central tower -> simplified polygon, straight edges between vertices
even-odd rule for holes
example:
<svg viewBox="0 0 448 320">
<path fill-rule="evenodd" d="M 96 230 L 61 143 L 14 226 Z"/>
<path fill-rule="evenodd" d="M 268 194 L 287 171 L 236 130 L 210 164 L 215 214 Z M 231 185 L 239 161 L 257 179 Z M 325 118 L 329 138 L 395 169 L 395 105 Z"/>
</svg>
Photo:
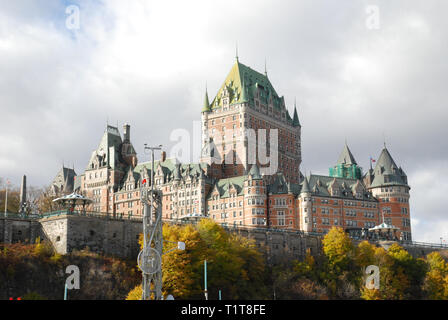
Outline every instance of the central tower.
<svg viewBox="0 0 448 320">
<path fill-rule="evenodd" d="M 301 149 L 301 127 L 295 105 L 293 117 L 291 117 L 286 107 L 284 97 L 279 96 L 272 85 L 266 73 L 262 74 L 241 63 L 237 58 L 232 68 L 218 92 L 210 103 L 207 90 L 202 111 L 202 145 L 201 162 L 208 163 L 211 167 L 211 175 L 216 178 L 225 178 L 243 175 L 247 174 L 253 164 L 257 164 L 268 181 L 272 179 L 272 175 L 282 172 L 288 182 L 298 183 L 300 179 Z"/>
</svg>

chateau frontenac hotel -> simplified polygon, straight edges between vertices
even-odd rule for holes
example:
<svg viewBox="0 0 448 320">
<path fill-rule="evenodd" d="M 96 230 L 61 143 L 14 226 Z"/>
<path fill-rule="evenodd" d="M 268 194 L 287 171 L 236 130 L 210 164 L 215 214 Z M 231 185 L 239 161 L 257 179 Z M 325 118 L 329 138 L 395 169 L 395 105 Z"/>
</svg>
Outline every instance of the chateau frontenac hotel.
<svg viewBox="0 0 448 320">
<path fill-rule="evenodd" d="M 202 127 L 202 151 L 199 163 L 180 163 L 175 159 L 167 159 L 163 152 L 161 159 L 155 162 L 154 181 L 151 181 L 151 162 L 138 163 L 136 152 L 131 142 L 130 125 L 124 124 L 122 136 L 117 127 L 107 125 L 98 147 L 92 154 L 85 170 L 81 175 L 76 175 L 73 169 L 63 168 L 52 183 L 52 190 L 55 195 L 67 194 L 75 191 L 93 200 L 88 210 L 125 218 L 142 217 L 143 206 L 140 199 L 140 188 L 145 182 L 162 191 L 163 220 L 172 221 L 206 216 L 221 224 L 233 227 L 283 229 L 313 233 L 326 233 L 332 226 L 340 226 L 349 232 L 369 229 L 381 224 L 396 226 L 401 240 L 411 240 L 409 200 L 409 187 L 406 174 L 395 162 L 385 145 L 377 159 L 374 167 L 363 173 L 346 143 L 337 161 L 329 170 L 329 175 L 317 175 L 303 176 L 300 171 L 301 156 L 301 126 L 295 105 L 292 118 L 286 107 L 284 98 L 277 94 L 266 73 L 262 74 L 241 63 L 237 58 L 226 79 L 211 102 L 206 91 L 201 113 Z M 270 161 L 271 167 L 263 160 L 250 161 L 261 150 Z M 256 132 L 255 142 L 266 137 L 263 144 L 251 144 L 247 132 Z M 275 134 L 279 142 L 272 145 L 269 138 Z M 272 170 L 274 161 L 277 167 Z"/>
</svg>

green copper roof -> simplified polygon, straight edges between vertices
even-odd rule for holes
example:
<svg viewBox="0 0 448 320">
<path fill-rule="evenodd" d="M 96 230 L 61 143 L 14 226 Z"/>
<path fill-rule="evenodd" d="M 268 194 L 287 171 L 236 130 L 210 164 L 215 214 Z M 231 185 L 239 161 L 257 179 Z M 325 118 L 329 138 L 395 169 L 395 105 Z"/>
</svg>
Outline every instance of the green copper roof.
<svg viewBox="0 0 448 320">
<path fill-rule="evenodd" d="M 257 89 L 260 89 L 260 100 L 266 104 L 272 97 L 272 103 L 276 109 L 281 109 L 283 101 L 276 92 L 267 76 L 256 71 L 248 67 L 236 60 L 232 68 L 212 102 L 212 108 L 222 107 L 223 103 L 223 95 L 226 91 L 229 96 L 229 104 L 234 104 L 253 100 Z M 248 92 L 244 92 L 243 87 L 243 82 Z"/>
<path fill-rule="evenodd" d="M 238 195 L 243 195 L 243 192 L 244 182 L 247 178 L 247 176 L 237 176 L 239 177 L 234 177 L 225 179 L 221 179 L 217 180 L 213 188 L 211 188 L 207 198 L 210 199 L 212 194 L 216 187 L 219 193 L 220 197 L 221 198 L 225 198 L 230 196 L 230 188 L 233 186 L 236 190 Z"/>
<path fill-rule="evenodd" d="M 329 176 L 317 175 L 312 174 L 309 178 L 309 184 L 312 194 L 318 196 L 331 197 L 330 188 L 335 187 L 340 190 L 340 195 L 337 197 L 344 198 L 355 198 L 357 189 L 361 192 L 362 196 L 361 200 L 367 200 L 376 201 L 370 193 L 366 189 L 366 188 L 360 179 L 353 179 L 333 177 Z"/>
<path fill-rule="evenodd" d="M 204 101 L 204 105 L 202 111 L 203 112 L 212 110 L 210 108 L 210 104 L 207 89 L 206 91 Z"/>
</svg>

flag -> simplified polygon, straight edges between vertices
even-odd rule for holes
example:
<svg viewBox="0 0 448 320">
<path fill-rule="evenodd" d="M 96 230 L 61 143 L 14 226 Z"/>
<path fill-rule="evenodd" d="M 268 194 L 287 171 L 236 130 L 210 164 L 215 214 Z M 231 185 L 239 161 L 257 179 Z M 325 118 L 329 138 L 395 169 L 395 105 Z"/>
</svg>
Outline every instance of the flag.
<svg viewBox="0 0 448 320">
<path fill-rule="evenodd" d="M 370 161 L 373 163 L 377 161 L 371 157 L 370 156 Z"/>
<path fill-rule="evenodd" d="M 147 183 L 147 180 L 145 178 L 142 182 L 142 186 L 143 185 Z"/>
</svg>

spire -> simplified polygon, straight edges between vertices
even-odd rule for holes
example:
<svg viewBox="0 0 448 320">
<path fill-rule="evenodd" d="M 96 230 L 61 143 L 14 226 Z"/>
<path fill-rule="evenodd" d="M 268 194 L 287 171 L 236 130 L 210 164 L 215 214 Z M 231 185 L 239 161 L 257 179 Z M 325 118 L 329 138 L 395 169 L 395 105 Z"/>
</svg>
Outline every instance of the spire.
<svg viewBox="0 0 448 320">
<path fill-rule="evenodd" d="M 202 111 L 203 112 L 211 111 L 210 110 L 210 104 L 208 96 L 207 84 L 206 86 L 206 91 L 204 101 L 204 105 Z"/>
<path fill-rule="evenodd" d="M 261 179 L 261 177 L 258 165 L 257 164 L 253 164 L 250 170 L 248 175 L 249 175 L 254 179 Z"/>
<path fill-rule="evenodd" d="M 305 176 L 303 180 L 302 186 L 301 193 L 309 193 L 311 192 L 308 181 L 307 177 Z"/>
<path fill-rule="evenodd" d="M 295 99 L 294 105 L 294 109 L 293 122 L 293 126 L 295 127 L 300 126 L 300 122 L 298 116 L 296 104 L 296 100 Z"/>
</svg>

